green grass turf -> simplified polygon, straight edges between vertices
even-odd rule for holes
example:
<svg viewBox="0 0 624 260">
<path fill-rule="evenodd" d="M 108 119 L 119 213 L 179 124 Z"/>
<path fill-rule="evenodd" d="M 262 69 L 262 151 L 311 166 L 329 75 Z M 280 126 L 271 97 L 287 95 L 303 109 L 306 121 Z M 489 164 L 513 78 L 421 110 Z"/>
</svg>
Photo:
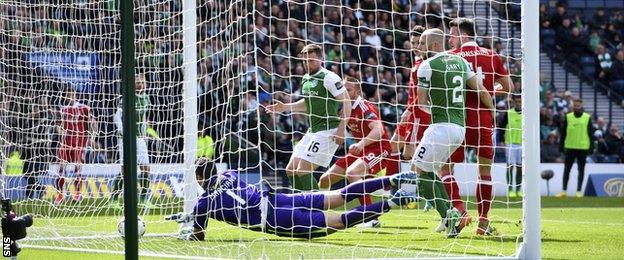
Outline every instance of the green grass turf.
<svg viewBox="0 0 624 260">
<path fill-rule="evenodd" d="M 143 237 L 141 241 L 142 252 L 178 255 L 195 255 L 224 258 L 256 258 L 265 257 L 281 259 L 286 258 L 352 258 L 413 257 L 485 255 L 491 256 L 504 255 L 513 255 L 521 238 L 521 203 L 496 204 L 489 215 L 502 236 L 485 238 L 474 235 L 475 223 L 455 239 L 444 239 L 442 235 L 432 232 L 438 221 L 434 212 L 424 213 L 420 210 L 396 210 L 380 218 L 384 227 L 376 229 L 352 229 L 310 241 L 284 238 L 245 230 L 214 221 L 209 222 L 208 240 L 204 242 L 179 241 L 172 237 Z M 615 259 L 624 255 L 624 234 L 623 230 L 624 201 L 620 198 L 570 198 L 564 199 L 542 198 L 542 256 L 547 259 Z M 123 251 L 123 239 L 116 237 L 104 237 L 116 234 L 116 225 L 121 212 L 111 211 L 96 217 L 83 216 L 77 217 L 63 217 L 40 219 L 32 230 L 33 235 L 58 231 L 62 237 L 73 235 L 101 235 L 100 239 L 84 239 L 45 241 L 28 241 L 23 244 L 34 245 Z M 24 248 L 20 256 L 24 259 L 121 259 L 123 255 L 61 251 Z M 164 215 L 145 215 L 148 234 L 176 232 L 177 228 L 175 223 L 161 221 Z M 472 216 L 476 215 L 473 204 L 469 203 Z M 78 231 L 70 227 L 82 226 Z M 141 259 L 151 259 L 154 257 L 141 257 Z M 58 228 L 48 228 L 53 225 Z"/>
</svg>

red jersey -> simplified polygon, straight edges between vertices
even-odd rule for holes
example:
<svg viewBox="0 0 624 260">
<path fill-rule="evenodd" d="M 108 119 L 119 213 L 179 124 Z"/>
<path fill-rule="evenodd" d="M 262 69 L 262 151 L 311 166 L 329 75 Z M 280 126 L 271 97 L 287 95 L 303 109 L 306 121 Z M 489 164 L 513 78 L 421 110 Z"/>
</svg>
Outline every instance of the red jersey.
<svg viewBox="0 0 624 260">
<path fill-rule="evenodd" d="M 417 96 L 417 89 L 418 81 L 417 72 L 418 68 L 423 61 L 420 57 L 416 57 L 416 59 L 413 66 L 411 70 L 409 83 L 408 86 L 408 94 L 407 109 L 412 112 L 414 108 L 417 104 L 418 97 Z"/>
<path fill-rule="evenodd" d="M 366 137 L 372 130 L 369 126 L 370 123 L 376 121 L 381 122 L 380 112 L 378 110 L 375 105 L 370 102 L 359 97 L 354 103 L 352 109 L 350 118 L 348 123 L 348 127 L 353 137 L 359 140 Z M 388 135 L 384 127 L 382 127 L 383 133 L 381 139 L 374 143 L 369 144 L 369 146 L 377 145 L 385 150 L 391 150 Z"/>
<path fill-rule="evenodd" d="M 63 140 L 65 144 L 72 146 L 85 146 L 88 135 L 87 132 L 89 126 L 90 112 L 90 108 L 86 105 L 76 102 L 70 106 L 66 106 L 62 107 L 61 111 L 62 123 L 62 127 L 64 132 L 64 136 Z"/>
<path fill-rule="evenodd" d="M 500 78 L 509 75 L 502 62 L 498 54 L 492 50 L 478 46 L 476 42 L 472 41 L 463 44 L 460 48 L 452 50 L 451 53 L 455 54 L 462 57 L 467 60 L 469 64 L 471 64 L 473 70 L 482 81 L 485 88 L 493 95 L 495 81 Z M 466 101 L 466 107 L 475 109 L 482 108 L 486 108 L 479 100 L 477 93 L 473 91 L 467 91 L 465 99 Z"/>
</svg>

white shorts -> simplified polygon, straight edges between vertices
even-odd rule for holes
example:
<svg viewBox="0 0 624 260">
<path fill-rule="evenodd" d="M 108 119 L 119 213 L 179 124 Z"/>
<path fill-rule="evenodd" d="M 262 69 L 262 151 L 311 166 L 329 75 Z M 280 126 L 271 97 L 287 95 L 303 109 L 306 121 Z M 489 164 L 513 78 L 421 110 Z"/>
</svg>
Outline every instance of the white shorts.
<svg viewBox="0 0 624 260">
<path fill-rule="evenodd" d="M 313 133 L 311 132 L 307 132 L 294 148 L 293 157 L 302 159 L 319 166 L 328 167 L 339 145 L 334 142 L 332 137 L 337 129 L 331 129 L 329 130 L 321 131 Z"/>
<path fill-rule="evenodd" d="M 507 154 L 506 152 L 507 158 L 507 164 L 509 165 L 522 166 L 522 145 L 520 144 L 511 144 L 507 146 Z"/>
<path fill-rule="evenodd" d="M 146 142 L 147 141 L 143 138 L 137 138 L 136 142 L 137 154 L 137 164 L 140 165 L 148 165 L 149 163 L 149 159 L 148 150 Z M 119 139 L 118 148 L 119 146 L 120 160 L 123 165 L 123 140 Z"/>
<path fill-rule="evenodd" d="M 449 123 L 437 123 L 435 124 L 431 124 L 425 132 L 415 151 L 412 162 L 416 167 L 426 172 L 438 172 L 448 160 L 453 152 L 463 143 L 465 136 L 465 128 L 455 124 Z"/>
</svg>

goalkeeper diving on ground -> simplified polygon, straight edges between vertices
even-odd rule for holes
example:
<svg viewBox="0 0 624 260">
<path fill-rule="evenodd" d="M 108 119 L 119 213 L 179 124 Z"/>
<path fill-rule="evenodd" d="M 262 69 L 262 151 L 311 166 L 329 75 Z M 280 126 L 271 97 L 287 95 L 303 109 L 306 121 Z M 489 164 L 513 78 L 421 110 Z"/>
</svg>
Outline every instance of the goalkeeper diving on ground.
<svg viewBox="0 0 624 260">
<path fill-rule="evenodd" d="M 198 163 L 196 170 L 197 175 L 207 175 L 203 184 L 205 191 L 203 195 L 199 197 L 193 212 L 186 212 L 168 216 L 166 220 L 174 220 L 179 223 L 193 223 L 192 232 L 187 232 L 183 239 L 194 240 L 204 240 L 208 218 L 226 222 L 231 225 L 285 237 L 302 238 L 312 238 L 326 236 L 340 230 L 352 227 L 360 223 L 376 218 L 392 209 L 417 201 L 416 195 L 400 189 L 395 192 L 392 198 L 368 205 L 362 205 L 342 213 L 327 211 L 330 209 L 344 206 L 348 202 L 362 196 L 387 187 L 396 187 L 402 184 L 416 184 L 416 173 L 408 172 L 381 178 L 370 179 L 353 183 L 339 190 L 323 192 L 310 192 L 291 194 L 280 193 L 268 188 L 258 188 L 241 180 L 235 170 L 230 170 L 217 174 L 214 165 L 206 160 Z"/>
</svg>

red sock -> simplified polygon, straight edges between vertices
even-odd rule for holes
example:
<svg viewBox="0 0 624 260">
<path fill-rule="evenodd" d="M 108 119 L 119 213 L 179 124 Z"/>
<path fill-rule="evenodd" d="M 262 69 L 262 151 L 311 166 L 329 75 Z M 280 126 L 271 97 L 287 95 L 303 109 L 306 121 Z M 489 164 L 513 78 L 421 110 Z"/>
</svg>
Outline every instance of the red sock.
<svg viewBox="0 0 624 260">
<path fill-rule="evenodd" d="M 492 187 L 491 176 L 481 176 L 477 184 L 476 192 L 477 196 L 477 205 L 479 217 L 479 220 L 484 220 L 488 219 L 488 213 L 490 209 L 492 197 Z"/>
<path fill-rule="evenodd" d="M 371 196 L 367 194 L 368 195 L 365 195 L 358 197 L 358 199 L 361 205 L 370 205 L 372 204 L 372 200 Z"/>
<path fill-rule="evenodd" d="M 63 176 L 59 176 L 58 178 L 57 176 L 56 183 L 56 189 L 61 192 L 63 191 L 64 184 L 65 180 Z"/>
<path fill-rule="evenodd" d="M 465 207 L 462 199 L 461 198 L 459 188 L 457 183 L 453 175 L 447 174 L 449 175 L 442 176 L 441 178 L 443 182 L 445 189 L 451 200 L 453 207 L 455 207 L 458 211 L 462 213 L 465 212 Z"/>
<path fill-rule="evenodd" d="M 386 176 L 391 176 L 399 172 L 400 172 L 400 153 L 394 153 L 385 158 L 386 168 Z"/>
</svg>

